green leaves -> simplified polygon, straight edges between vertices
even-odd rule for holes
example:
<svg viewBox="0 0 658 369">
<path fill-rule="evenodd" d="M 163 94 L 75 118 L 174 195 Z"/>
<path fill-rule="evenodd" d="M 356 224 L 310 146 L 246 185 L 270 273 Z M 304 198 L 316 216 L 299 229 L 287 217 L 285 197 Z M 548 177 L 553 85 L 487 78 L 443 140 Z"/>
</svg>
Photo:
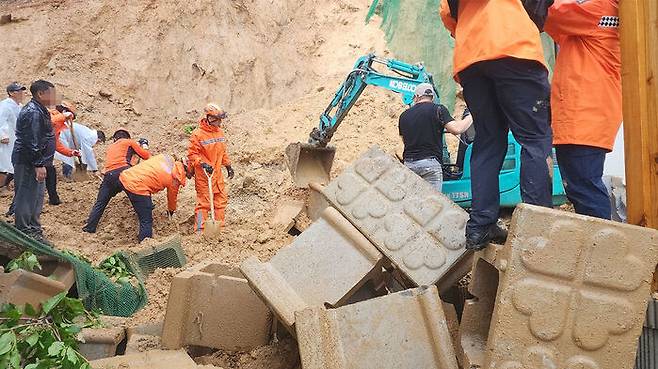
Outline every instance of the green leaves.
<svg viewBox="0 0 658 369">
<path fill-rule="evenodd" d="M 118 254 L 117 252 L 100 263 L 97 269 L 103 272 L 116 282 L 121 284 L 130 283 L 130 279 L 135 276 L 134 275 Z"/>
<path fill-rule="evenodd" d="M 45 302 L 43 304 L 42 310 L 44 314 L 49 314 L 52 309 L 63 300 L 66 296 L 66 292 L 63 292 L 51 298 Z"/>
<path fill-rule="evenodd" d="M 189 125 L 185 125 L 183 128 L 184 133 L 188 136 L 190 136 L 193 131 L 197 128 L 197 125 L 195 124 L 187 124 Z"/>
<path fill-rule="evenodd" d="M 26 251 L 17 258 L 14 259 L 7 264 L 6 272 L 11 272 L 19 269 L 23 269 L 32 272 L 35 268 L 40 269 L 42 268 L 36 256 L 32 252 Z"/>
<path fill-rule="evenodd" d="M 22 308 L 9 304 L 3 304 L 0 308 L 0 369 L 50 369 L 54 368 L 63 369 L 91 369 L 87 361 L 77 350 L 77 343 L 76 338 L 83 326 L 96 325 L 98 318 L 97 314 L 86 311 L 79 299 L 68 298 L 65 293 L 61 293 L 44 302 L 39 311 L 30 305 L 26 305 Z M 80 317 L 84 318 L 80 324 Z"/>
</svg>

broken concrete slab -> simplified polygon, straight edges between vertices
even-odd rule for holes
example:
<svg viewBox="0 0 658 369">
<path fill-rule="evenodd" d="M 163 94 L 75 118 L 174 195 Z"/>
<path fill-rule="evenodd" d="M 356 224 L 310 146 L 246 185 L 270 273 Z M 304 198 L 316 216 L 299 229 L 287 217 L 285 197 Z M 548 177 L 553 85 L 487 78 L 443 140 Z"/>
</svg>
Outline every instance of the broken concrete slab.
<svg viewBox="0 0 658 369">
<path fill-rule="evenodd" d="M 75 273 L 73 268 L 70 263 L 64 262 L 49 262 L 44 265 L 42 270 L 37 273 L 19 269 L 6 274 L 0 266 L 0 305 L 4 303 L 12 303 L 18 305 L 23 305 L 28 303 L 36 307 L 44 301 L 64 291 L 68 291 L 75 282 Z"/>
<path fill-rule="evenodd" d="M 529 205 L 519 205 L 514 213 L 507 243 L 500 247 L 490 247 L 484 252 L 478 253 L 472 293 L 481 299 L 483 295 L 491 296 L 493 290 L 497 290 L 488 330 L 481 327 L 482 337 L 488 337 L 482 368 L 530 369 L 535 368 L 601 368 L 630 369 L 634 364 L 638 338 L 642 329 L 652 277 L 658 258 L 658 231 Z M 482 271 L 490 276 L 500 275 L 498 287 L 489 278 L 476 276 Z M 465 316 L 473 305 L 466 304 Z M 477 286 L 486 279 L 487 286 Z M 486 313 L 478 318 L 485 322 Z"/>
<path fill-rule="evenodd" d="M 179 369 L 197 369 L 197 366 L 187 353 L 183 350 L 168 351 L 166 350 L 155 350 L 137 354 L 119 356 L 91 361 L 90 364 L 93 369 L 170 369 L 174 368 Z"/>
<path fill-rule="evenodd" d="M 272 317 L 267 307 L 251 289 L 240 271 L 215 261 L 209 261 L 197 265 L 175 276 L 172 282 L 162 334 L 162 344 L 165 349 L 176 349 L 190 345 L 200 346 L 232 351 L 248 351 L 254 348 L 268 343 Z"/>
<path fill-rule="evenodd" d="M 292 244 L 282 249 L 267 263 L 261 263 L 256 257 L 248 258 L 240 268 L 250 284 L 271 308 L 288 329 L 294 325 L 294 313 L 310 306 L 339 306 L 343 304 L 368 281 L 378 277 L 382 270 L 383 256 L 352 224 L 333 208 L 327 208 L 319 219 L 294 240 Z"/>
<path fill-rule="evenodd" d="M 112 357 L 117 355 L 117 349 L 120 344 L 126 340 L 126 330 L 122 327 L 112 327 L 108 328 L 84 328 L 80 334 L 80 336 L 82 343 L 79 344 L 79 353 L 89 361 Z"/>
<path fill-rule="evenodd" d="M 404 368 L 443 369 L 457 369 L 457 364 L 449 330 L 436 287 L 430 286 L 400 292 L 335 309 L 326 309 L 319 306 L 296 312 L 296 329 L 303 369 L 345 369 L 349 368 L 370 369 Z"/>
<path fill-rule="evenodd" d="M 309 183 L 309 190 L 307 202 L 307 213 L 310 219 L 313 221 L 317 220 L 325 209 L 330 206 L 328 201 L 323 193 L 324 186 L 320 184 L 316 183 Z"/>
<path fill-rule="evenodd" d="M 417 286 L 440 283 L 439 287 L 443 291 L 443 284 L 447 288 L 466 274 L 470 266 L 468 262 L 462 263 L 466 254 L 464 230 L 468 215 L 464 210 L 455 204 L 446 196 L 436 191 L 425 181 L 392 157 L 374 146 L 327 186 L 322 191 L 329 202 L 354 224 L 375 245 Z M 443 283 L 443 278 L 451 280 Z"/>
<path fill-rule="evenodd" d="M 286 233 L 295 227 L 298 217 L 301 215 L 305 208 L 305 202 L 293 200 L 285 200 L 277 205 L 270 224 L 273 229 Z"/>
</svg>

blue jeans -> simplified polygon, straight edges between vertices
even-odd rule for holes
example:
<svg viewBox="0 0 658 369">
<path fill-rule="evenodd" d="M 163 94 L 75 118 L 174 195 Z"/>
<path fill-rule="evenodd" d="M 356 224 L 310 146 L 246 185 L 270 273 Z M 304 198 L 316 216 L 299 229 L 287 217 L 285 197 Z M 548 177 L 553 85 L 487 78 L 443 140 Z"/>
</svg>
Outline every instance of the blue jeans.
<svg viewBox="0 0 658 369">
<path fill-rule="evenodd" d="M 89 215 L 87 222 L 83 229 L 87 232 L 93 233 L 96 232 L 98 225 L 105 210 L 111 199 L 123 190 L 123 188 L 119 180 L 119 175 L 129 167 L 124 167 L 106 173 L 100 186 L 96 201 Z"/>
<path fill-rule="evenodd" d="M 538 62 L 511 58 L 504 58 L 476 63 L 459 73 L 463 88 L 464 98 L 474 118 L 475 136 L 471 159 L 471 174 L 472 208 L 466 230 L 467 235 L 483 230 L 496 223 L 500 208 L 499 175 L 508 147 L 508 132 L 510 129 L 521 147 L 520 187 L 523 202 L 546 207 L 552 207 L 552 182 L 547 161 L 552 149 L 552 132 L 550 124 L 550 89 L 547 70 Z"/>
<path fill-rule="evenodd" d="M 595 147 L 579 145 L 556 145 L 556 154 L 561 175 L 564 183 L 567 196 L 570 202 L 574 205 L 575 211 L 579 214 L 611 220 L 611 205 L 608 191 L 602 180 L 604 164 L 607 150 Z"/>
<path fill-rule="evenodd" d="M 138 195 L 126 190 L 126 193 L 139 219 L 139 229 L 138 240 L 140 242 L 146 238 L 153 238 L 153 219 L 152 215 L 153 207 L 152 199 L 150 195 Z"/>
<path fill-rule="evenodd" d="M 405 160 L 404 165 L 429 183 L 436 191 L 441 192 L 442 190 L 443 175 L 441 163 L 435 158 L 426 158 L 428 159 L 414 160 Z"/>
<path fill-rule="evenodd" d="M 14 164 L 15 196 L 14 194 L 15 227 L 19 230 L 30 236 L 37 238 L 42 238 L 43 234 L 40 222 L 40 215 L 43 208 L 43 204 L 45 192 L 45 182 L 37 182 L 36 178 L 35 167 L 31 165 L 21 164 Z"/>
</svg>

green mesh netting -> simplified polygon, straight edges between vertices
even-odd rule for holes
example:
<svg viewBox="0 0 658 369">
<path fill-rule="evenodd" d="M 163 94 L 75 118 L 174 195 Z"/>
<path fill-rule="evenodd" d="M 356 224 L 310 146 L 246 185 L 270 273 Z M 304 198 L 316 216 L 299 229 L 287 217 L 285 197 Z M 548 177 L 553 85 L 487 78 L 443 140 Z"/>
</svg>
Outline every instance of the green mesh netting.
<svg viewBox="0 0 658 369">
<path fill-rule="evenodd" d="M 382 20 L 381 27 L 385 34 L 387 43 L 396 58 L 412 63 L 423 62 L 429 72 L 433 74 L 435 83 L 442 103 L 452 110 L 455 105 L 457 86 L 453 79 L 453 72 L 452 68 L 454 41 L 449 32 L 445 28 L 439 15 L 440 0 L 374 0 L 368 13 L 366 20 L 367 23 L 374 14 L 378 14 Z M 552 69 L 555 59 L 555 51 L 553 42 L 548 35 L 542 33 L 542 39 L 547 62 Z"/>
<path fill-rule="evenodd" d="M 91 310 L 97 309 L 106 315 L 129 317 L 147 303 L 147 294 L 142 281 L 138 279 L 138 286 L 134 286 L 130 283 L 118 284 L 114 282 L 104 273 L 94 269 L 90 264 L 73 256 L 59 251 L 49 246 L 39 242 L 21 232 L 12 226 L 4 222 L 0 222 L 0 242 L 18 246 L 24 250 L 28 250 L 38 255 L 48 255 L 71 263 L 75 271 L 78 296 L 83 302 L 86 308 Z"/>
</svg>

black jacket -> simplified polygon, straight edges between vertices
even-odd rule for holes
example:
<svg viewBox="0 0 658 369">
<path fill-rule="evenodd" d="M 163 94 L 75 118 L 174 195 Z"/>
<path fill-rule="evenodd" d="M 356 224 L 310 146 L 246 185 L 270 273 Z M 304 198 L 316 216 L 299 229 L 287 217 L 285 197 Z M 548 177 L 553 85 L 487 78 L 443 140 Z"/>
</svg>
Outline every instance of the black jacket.
<svg viewBox="0 0 658 369">
<path fill-rule="evenodd" d="M 55 150 L 55 135 L 51 120 L 50 114 L 45 106 L 33 99 L 25 105 L 20 112 L 16 124 L 16 139 L 12 155 L 12 162 L 15 166 L 16 164 L 31 165 L 37 167 L 52 166 Z"/>
</svg>

